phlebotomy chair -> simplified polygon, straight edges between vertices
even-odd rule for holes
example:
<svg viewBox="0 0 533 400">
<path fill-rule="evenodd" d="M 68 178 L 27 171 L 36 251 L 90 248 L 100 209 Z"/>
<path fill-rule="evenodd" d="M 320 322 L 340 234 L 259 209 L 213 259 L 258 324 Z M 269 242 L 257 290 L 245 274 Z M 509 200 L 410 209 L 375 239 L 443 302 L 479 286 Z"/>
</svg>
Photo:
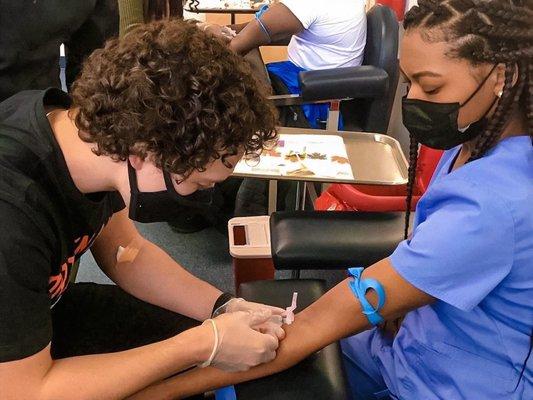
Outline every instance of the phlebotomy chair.
<svg viewBox="0 0 533 400">
<path fill-rule="evenodd" d="M 367 37 L 362 66 L 301 72 L 299 76 L 301 95 L 288 95 L 288 90 L 281 80 L 274 75 L 270 75 L 273 89 L 278 96 L 273 96 L 275 106 L 289 109 L 281 112 L 281 122 L 282 126 L 303 127 L 310 127 L 299 105 L 309 103 L 340 101 L 340 113 L 344 119 L 344 130 L 386 133 L 396 92 L 399 74 L 398 55 L 399 28 L 394 11 L 386 6 L 376 5 L 367 12 Z M 328 129 L 336 129 L 336 117 L 330 112 Z"/>
<path fill-rule="evenodd" d="M 355 266 L 366 267 L 390 255 L 402 238 L 405 212 L 382 213 L 293 211 L 272 213 L 269 222 L 270 247 L 274 267 L 279 270 L 322 269 L 342 269 Z M 367 13 L 368 33 L 363 66 L 351 68 L 304 72 L 300 74 L 302 93 L 300 98 L 290 97 L 283 104 L 292 106 L 309 102 L 343 99 L 341 110 L 346 130 L 365 131 L 383 133 L 387 130 L 398 79 L 398 25 L 394 13 L 388 7 L 375 6 Z M 236 386 L 237 397 L 244 400 L 251 399 L 303 400 L 311 398 L 315 400 L 350 399 L 347 381 L 344 374 L 339 346 L 334 343 L 285 372 Z M 239 284 L 238 295 L 250 300 L 286 307 L 294 291 L 298 292 L 298 312 L 325 293 L 326 287 L 324 281 L 311 279 L 290 279 L 286 280 L 264 280 Z"/>
<path fill-rule="evenodd" d="M 269 220 L 270 246 L 274 267 L 279 270 L 322 269 L 343 269 L 354 266 L 366 267 L 390 255 L 402 237 L 405 213 L 330 212 L 300 211 L 272 213 Z M 274 398 L 278 400 L 316 399 L 350 399 L 338 344 L 334 343 L 305 360 L 288 371 L 269 377 L 235 386 L 238 398 L 242 400 Z M 256 301 L 283 307 L 287 307 L 293 292 L 298 292 L 298 313 L 326 292 L 325 281 L 313 279 L 287 279 L 285 280 L 265 280 L 242 283 L 238 289 L 238 295 L 252 301 Z"/>
<path fill-rule="evenodd" d="M 234 386 L 238 400 L 309 400 L 346 400 L 350 399 L 347 381 L 343 367 L 339 343 L 334 343 L 319 351 L 290 369 L 275 375 Z M 326 291 L 325 282 L 321 280 L 281 280 L 279 281 L 260 281 L 241 285 L 238 294 L 246 299 L 259 302 L 265 302 L 275 306 L 286 307 L 294 291 L 298 292 L 298 310 L 305 308 L 320 297 Z"/>
</svg>

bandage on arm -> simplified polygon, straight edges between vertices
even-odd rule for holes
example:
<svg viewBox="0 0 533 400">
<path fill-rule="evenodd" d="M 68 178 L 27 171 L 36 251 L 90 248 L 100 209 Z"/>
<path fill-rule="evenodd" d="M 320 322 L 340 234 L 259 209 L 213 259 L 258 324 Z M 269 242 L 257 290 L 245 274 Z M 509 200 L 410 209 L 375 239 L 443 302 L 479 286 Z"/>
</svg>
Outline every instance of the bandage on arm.
<svg viewBox="0 0 533 400">
<path fill-rule="evenodd" d="M 118 246 L 116 259 L 117 263 L 121 263 L 125 262 L 130 263 L 128 262 L 133 262 L 137 256 L 139 252 L 139 247 L 135 246 L 135 243 L 130 243 L 127 247 Z"/>
</svg>

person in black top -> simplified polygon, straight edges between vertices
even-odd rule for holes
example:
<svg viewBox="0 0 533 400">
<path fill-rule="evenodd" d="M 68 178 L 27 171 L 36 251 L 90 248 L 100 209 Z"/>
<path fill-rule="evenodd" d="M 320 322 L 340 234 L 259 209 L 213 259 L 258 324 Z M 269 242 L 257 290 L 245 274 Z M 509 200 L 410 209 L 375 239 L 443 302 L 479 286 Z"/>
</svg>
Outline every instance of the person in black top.
<svg viewBox="0 0 533 400">
<path fill-rule="evenodd" d="M 108 38 L 119 34 L 119 8 L 116 0 L 56 0 L 38 1 L 32 0 L 0 1 L 0 102 L 21 90 L 36 89 L 44 89 L 48 87 L 61 87 L 59 59 L 59 47 L 63 42 L 68 60 L 66 66 L 66 84 L 69 89 L 79 73 L 83 60 L 95 49 L 101 47 Z"/>
<path fill-rule="evenodd" d="M 21 92 L 0 103 L 0 379 L 2 399 L 122 399 L 158 381 L 196 365 L 214 365 L 225 370 L 243 370 L 274 358 L 279 341 L 285 336 L 280 323 L 281 309 L 236 299 L 188 273 L 157 246 L 142 237 L 131 220 L 143 222 L 164 221 L 180 213 L 181 206 L 204 208 L 213 203 L 212 186 L 228 177 L 241 156 L 254 157 L 276 136 L 274 111 L 244 63 L 222 41 L 199 30 L 192 23 L 167 21 L 150 23 L 120 39 L 110 40 L 103 49 L 96 50 L 87 60 L 70 96 L 57 89 Z M 72 265 L 90 248 L 99 266 L 118 285 L 68 284 Z"/>
</svg>

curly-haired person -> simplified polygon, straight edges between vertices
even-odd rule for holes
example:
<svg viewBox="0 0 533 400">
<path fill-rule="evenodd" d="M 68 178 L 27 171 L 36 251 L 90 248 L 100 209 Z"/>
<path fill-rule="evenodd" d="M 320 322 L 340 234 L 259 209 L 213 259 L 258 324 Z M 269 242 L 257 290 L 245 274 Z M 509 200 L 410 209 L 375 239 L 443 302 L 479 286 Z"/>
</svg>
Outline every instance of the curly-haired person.
<svg viewBox="0 0 533 400">
<path fill-rule="evenodd" d="M 276 137 L 275 113 L 244 63 L 223 42 L 184 22 L 155 22 L 134 30 L 121 40 L 113 39 L 89 57 L 70 97 L 57 89 L 21 92 L 0 103 L 0 383 L 2 400 L 25 399 L 122 399 L 158 381 L 196 365 L 214 365 L 225 370 L 243 370 L 272 359 L 284 333 L 280 326 L 280 309 L 236 299 L 188 273 L 157 246 L 142 237 L 131 220 L 147 222 L 167 220 L 183 207 L 208 207 L 212 199 L 211 187 L 229 176 L 241 156 L 253 156 Z M 72 265 L 89 248 L 101 269 L 118 285 L 68 284 Z"/>
<path fill-rule="evenodd" d="M 350 270 L 354 274 L 296 316 L 293 324 L 285 328 L 286 335 L 274 361 L 239 374 L 228 374 L 212 368 L 188 372 L 136 395 L 133 399 L 177 398 L 209 388 L 236 383 L 281 371 L 340 338 L 347 372 L 354 399 L 377 399 L 458 400 L 533 399 L 532 337 L 533 331 L 533 39 L 533 4 L 531 0 L 420 0 L 405 16 L 400 62 L 403 74 L 410 83 L 408 92 L 403 101 L 403 122 L 411 133 L 410 181 L 412 185 L 416 162 L 417 143 L 445 150 L 429 188 L 417 205 L 413 232 L 391 255 L 364 270 Z M 404 315 L 396 333 L 375 327 L 387 325 Z M 366 294 L 364 288 L 368 283 L 377 289 Z M 272 399 L 289 398 L 273 392 Z M 377 297 L 385 302 L 380 308 Z"/>
</svg>

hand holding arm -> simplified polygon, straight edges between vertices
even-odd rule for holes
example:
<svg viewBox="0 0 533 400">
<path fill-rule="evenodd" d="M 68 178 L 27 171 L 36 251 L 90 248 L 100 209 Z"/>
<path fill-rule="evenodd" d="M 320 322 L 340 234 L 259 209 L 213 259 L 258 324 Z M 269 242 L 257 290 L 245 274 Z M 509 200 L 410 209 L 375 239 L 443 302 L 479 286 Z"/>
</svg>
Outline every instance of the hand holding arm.
<svg viewBox="0 0 533 400">
<path fill-rule="evenodd" d="M 214 311 L 213 316 L 215 316 L 229 312 L 229 313 L 242 311 L 251 312 L 260 312 L 267 311 L 271 313 L 271 317 L 266 320 L 254 325 L 254 329 L 255 329 L 262 333 L 267 333 L 273 336 L 279 340 L 283 340 L 285 336 L 285 333 L 282 327 L 282 314 L 286 311 L 280 308 L 258 303 L 246 301 L 245 299 L 239 298 L 234 298 L 229 301 Z"/>
</svg>

